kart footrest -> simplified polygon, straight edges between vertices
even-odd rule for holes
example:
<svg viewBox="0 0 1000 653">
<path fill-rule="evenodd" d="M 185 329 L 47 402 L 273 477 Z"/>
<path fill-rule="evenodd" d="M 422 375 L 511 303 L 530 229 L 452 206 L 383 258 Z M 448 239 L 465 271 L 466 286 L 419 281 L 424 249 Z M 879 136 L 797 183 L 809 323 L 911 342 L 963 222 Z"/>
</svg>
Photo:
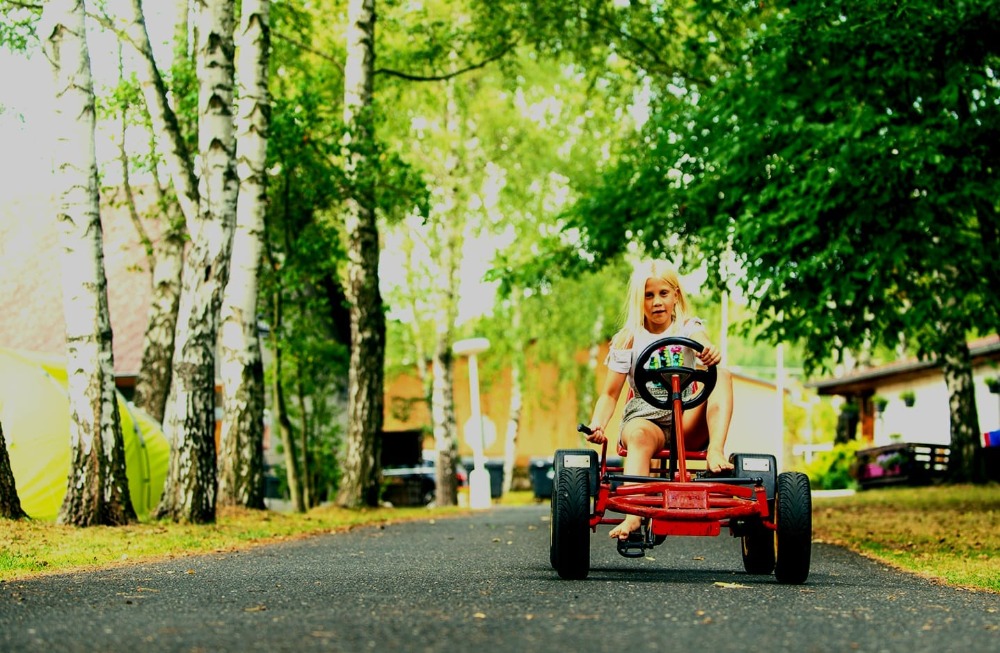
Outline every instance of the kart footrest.
<svg viewBox="0 0 1000 653">
<path fill-rule="evenodd" d="M 639 531 L 635 531 L 630 534 L 628 538 L 623 540 L 619 539 L 617 543 L 617 550 L 620 555 L 629 558 L 637 558 L 644 557 L 644 552 L 646 548 L 651 548 L 646 543 L 644 535 Z"/>
</svg>

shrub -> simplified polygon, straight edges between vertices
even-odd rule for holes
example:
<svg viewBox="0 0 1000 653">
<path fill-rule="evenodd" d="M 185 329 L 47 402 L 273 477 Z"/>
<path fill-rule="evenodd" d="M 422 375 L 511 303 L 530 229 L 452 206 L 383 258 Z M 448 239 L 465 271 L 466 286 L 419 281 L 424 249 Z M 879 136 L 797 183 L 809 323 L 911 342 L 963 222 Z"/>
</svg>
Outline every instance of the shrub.
<svg viewBox="0 0 1000 653">
<path fill-rule="evenodd" d="M 812 488 L 820 490 L 847 489 L 857 489 L 857 484 L 853 472 L 856 462 L 856 452 L 862 447 L 862 443 L 856 440 L 845 443 L 836 444 L 832 451 L 820 453 L 805 469 Z"/>
</svg>

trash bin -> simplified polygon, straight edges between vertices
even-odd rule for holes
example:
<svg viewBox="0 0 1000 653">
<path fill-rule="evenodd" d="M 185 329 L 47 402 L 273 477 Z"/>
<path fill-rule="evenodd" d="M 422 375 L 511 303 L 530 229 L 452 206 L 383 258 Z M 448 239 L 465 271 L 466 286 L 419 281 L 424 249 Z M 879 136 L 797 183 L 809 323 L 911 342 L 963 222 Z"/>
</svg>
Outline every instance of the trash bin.
<svg viewBox="0 0 1000 653">
<path fill-rule="evenodd" d="M 551 498 L 553 489 L 554 467 L 552 458 L 535 458 L 530 461 L 529 466 L 530 478 L 535 498 L 538 499 L 544 499 Z"/>
<path fill-rule="evenodd" d="M 488 472 L 490 479 L 490 484 L 491 498 L 495 499 L 501 497 L 503 492 L 504 470 L 504 464 L 502 460 L 487 460 L 484 464 L 484 469 Z M 470 474 L 475 468 L 474 458 L 469 457 L 461 458 L 461 464 Z"/>
<path fill-rule="evenodd" d="M 504 464 L 502 460 L 488 460 L 485 464 L 486 469 L 489 473 L 490 477 L 491 498 L 495 499 L 501 497 L 503 493 L 504 469 Z"/>
</svg>

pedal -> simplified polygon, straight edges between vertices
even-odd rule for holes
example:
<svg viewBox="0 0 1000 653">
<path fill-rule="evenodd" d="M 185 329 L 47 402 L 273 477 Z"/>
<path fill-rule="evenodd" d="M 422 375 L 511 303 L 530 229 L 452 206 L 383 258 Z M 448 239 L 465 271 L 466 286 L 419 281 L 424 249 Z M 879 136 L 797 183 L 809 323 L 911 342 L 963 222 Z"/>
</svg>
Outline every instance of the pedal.
<svg viewBox="0 0 1000 653">
<path fill-rule="evenodd" d="M 620 555 L 629 558 L 637 558 L 644 557 L 645 548 L 649 548 L 645 540 L 645 537 L 641 531 L 637 530 L 630 533 L 628 538 L 624 540 L 619 539 L 617 543 L 617 550 Z"/>
</svg>

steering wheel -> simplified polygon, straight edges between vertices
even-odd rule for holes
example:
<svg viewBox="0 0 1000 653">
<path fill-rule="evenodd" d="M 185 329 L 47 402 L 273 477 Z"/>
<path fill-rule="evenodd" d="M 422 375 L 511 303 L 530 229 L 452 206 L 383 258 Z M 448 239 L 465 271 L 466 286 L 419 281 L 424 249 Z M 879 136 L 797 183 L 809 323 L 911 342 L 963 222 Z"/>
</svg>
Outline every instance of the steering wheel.
<svg viewBox="0 0 1000 653">
<path fill-rule="evenodd" d="M 702 368 L 684 366 L 682 348 L 689 348 L 698 353 L 703 352 L 704 346 L 696 341 L 683 337 L 669 336 L 652 342 L 640 353 L 635 363 L 634 378 L 638 395 L 649 404 L 660 409 L 673 409 L 673 403 L 670 393 L 672 376 L 677 375 L 680 379 L 680 388 L 682 392 L 696 382 L 701 384 L 699 391 L 692 396 L 682 400 L 682 405 L 685 410 L 695 407 L 706 401 L 717 383 L 717 366 Z M 651 386 L 660 390 L 660 397 L 654 395 Z"/>
</svg>

